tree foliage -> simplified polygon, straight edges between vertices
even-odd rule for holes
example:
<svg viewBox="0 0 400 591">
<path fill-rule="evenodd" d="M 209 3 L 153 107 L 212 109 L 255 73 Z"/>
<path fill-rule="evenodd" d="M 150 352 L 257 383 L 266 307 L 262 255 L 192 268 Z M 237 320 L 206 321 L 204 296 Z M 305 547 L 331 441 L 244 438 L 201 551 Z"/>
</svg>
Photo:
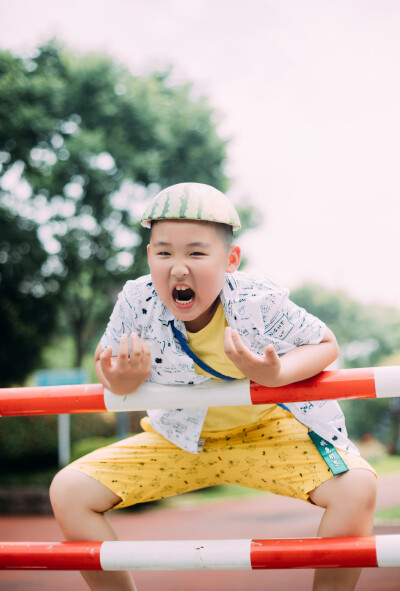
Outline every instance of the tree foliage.
<svg viewBox="0 0 400 591">
<path fill-rule="evenodd" d="M 323 320 L 333 330 L 341 347 L 341 364 L 345 367 L 371 367 L 383 365 L 395 365 L 399 363 L 400 347 L 400 310 L 378 305 L 364 305 L 353 300 L 343 292 L 331 291 L 317 285 L 305 285 L 291 293 L 293 300 Z M 400 453 L 400 415 L 398 399 L 382 399 L 380 400 L 357 400 L 345 401 L 341 403 L 346 416 L 347 427 L 352 438 L 361 439 L 364 434 L 370 433 L 386 444 L 394 453 Z"/>
<path fill-rule="evenodd" d="M 99 325 L 105 322 L 116 294 L 125 280 L 148 272 L 145 253 L 146 231 L 138 225 L 139 212 L 144 209 L 144 201 L 165 186 L 186 180 L 209 183 L 222 190 L 228 188 L 224 168 L 227 143 L 218 136 L 215 115 L 204 97 L 197 96 L 191 84 L 174 84 L 171 72 L 154 72 L 144 77 L 134 77 L 128 69 L 107 56 L 95 54 L 78 55 L 52 40 L 37 49 L 30 58 L 17 57 L 6 51 L 0 51 L 0 203 L 5 211 L 32 224 L 32 235 L 36 229 L 47 254 L 45 265 L 47 277 L 53 279 L 53 288 L 59 287 L 57 302 L 77 346 L 75 365 L 80 365 L 84 350 Z M 37 317 L 40 332 L 42 319 Z"/>
<path fill-rule="evenodd" d="M 342 362 L 344 367 L 362 367 L 379 365 L 389 356 L 400 349 L 400 311 L 381 305 L 364 305 L 354 300 L 344 292 L 329 290 L 320 286 L 308 284 L 292 291 L 292 299 L 298 304 L 324 321 L 335 334 L 337 338 L 342 351 Z"/>
<path fill-rule="evenodd" d="M 3 387 L 14 383 L 21 383 L 23 378 L 36 367 L 40 361 L 41 350 L 46 344 L 55 325 L 56 313 L 56 293 L 59 284 L 47 276 L 46 267 L 47 255 L 36 235 L 34 222 L 15 215 L 0 207 L 0 321 L 2 340 L 2 353 L 0 357 L 0 372 Z"/>
</svg>

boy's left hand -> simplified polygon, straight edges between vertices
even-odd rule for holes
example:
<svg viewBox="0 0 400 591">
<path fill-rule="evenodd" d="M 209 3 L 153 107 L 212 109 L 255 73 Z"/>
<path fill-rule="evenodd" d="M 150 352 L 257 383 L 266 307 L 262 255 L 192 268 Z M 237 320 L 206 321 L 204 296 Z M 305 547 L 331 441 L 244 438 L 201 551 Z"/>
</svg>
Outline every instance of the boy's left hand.
<svg viewBox="0 0 400 591">
<path fill-rule="evenodd" d="M 281 361 L 274 349 L 273 345 L 268 345 L 265 349 L 264 357 L 253 353 L 243 344 L 243 343 L 237 331 L 227 326 L 224 335 L 224 349 L 227 356 L 244 375 L 251 380 L 263 386 L 272 387 L 279 385 L 279 379 L 281 371 Z"/>
</svg>

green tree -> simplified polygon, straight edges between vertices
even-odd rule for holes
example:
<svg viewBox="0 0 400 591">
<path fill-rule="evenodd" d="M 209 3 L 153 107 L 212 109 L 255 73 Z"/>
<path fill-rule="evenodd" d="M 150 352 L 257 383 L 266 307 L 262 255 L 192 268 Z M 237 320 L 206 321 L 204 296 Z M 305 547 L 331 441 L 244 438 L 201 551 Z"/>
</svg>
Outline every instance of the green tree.
<svg viewBox="0 0 400 591">
<path fill-rule="evenodd" d="M 164 186 L 186 180 L 209 183 L 222 190 L 228 188 L 225 174 L 226 142 L 218 136 L 216 116 L 205 98 L 197 95 L 191 84 L 174 84 L 171 71 L 154 72 L 144 77 L 134 77 L 128 69 L 107 56 L 95 54 L 78 55 L 52 40 L 37 49 L 30 58 L 15 57 L 8 51 L 0 51 L 0 137 L 0 204 L 9 211 L 40 226 L 38 234 L 48 253 L 46 268 L 49 275 L 63 283 L 57 299 L 66 324 L 76 343 L 75 365 L 80 365 L 85 348 L 108 316 L 113 300 L 125 280 L 147 272 L 145 251 L 146 231 L 139 226 L 138 218 L 146 200 Z"/>
<path fill-rule="evenodd" d="M 333 330 L 341 347 L 341 359 L 343 367 L 370 367 L 382 365 L 395 365 L 399 363 L 400 345 L 400 311 L 381 305 L 364 305 L 353 300 L 344 292 L 328 290 L 320 286 L 312 285 L 305 285 L 291 292 L 293 300 L 323 320 Z M 370 433 L 389 446 L 393 452 L 400 453 L 400 414 L 398 400 L 381 399 L 375 400 L 342 401 L 341 405 L 346 415 L 347 426 L 351 437 L 359 439 L 366 433 Z"/>
<path fill-rule="evenodd" d="M 48 274 L 46 265 L 48 257 L 36 235 L 34 222 L 14 215 L 0 207 L 0 321 L 2 340 L 2 351 L 0 357 L 0 373 L 2 377 L 1 386 L 5 387 L 14 383 L 22 383 L 24 378 L 39 364 L 42 349 L 47 342 L 54 328 L 56 316 L 56 296 L 59 286 L 58 282 Z"/>
<path fill-rule="evenodd" d="M 374 366 L 380 364 L 389 356 L 400 349 L 400 311 L 381 305 L 364 305 L 354 300 L 343 291 L 333 291 L 317 285 L 303 285 L 297 289 L 293 290 L 291 296 L 296 303 L 323 320 L 335 334 L 342 349 L 342 362 L 345 367 L 359 367 Z"/>
</svg>

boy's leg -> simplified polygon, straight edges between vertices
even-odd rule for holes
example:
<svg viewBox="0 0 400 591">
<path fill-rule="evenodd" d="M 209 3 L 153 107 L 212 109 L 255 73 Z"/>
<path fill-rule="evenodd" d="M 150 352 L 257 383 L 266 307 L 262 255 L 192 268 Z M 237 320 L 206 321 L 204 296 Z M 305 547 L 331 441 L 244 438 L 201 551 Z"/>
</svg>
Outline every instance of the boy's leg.
<svg viewBox="0 0 400 591">
<path fill-rule="evenodd" d="M 66 468 L 56 475 L 50 489 L 50 497 L 54 513 L 67 541 L 85 541 L 89 539 L 93 541 L 111 541 L 119 539 L 104 513 L 119 503 L 121 499 L 117 495 L 100 483 L 85 474 Z M 82 571 L 82 574 L 90 589 L 98 591 L 117 589 L 121 591 L 137 591 L 129 571 L 108 572 L 100 571 Z"/>
<path fill-rule="evenodd" d="M 376 496 L 376 478 L 372 472 L 362 469 L 354 469 L 339 475 L 334 476 L 311 492 L 309 496 L 313 503 L 325 509 L 318 532 L 319 537 L 331 537 L 362 536 L 371 535 L 373 526 Z M 362 569 L 358 568 L 349 569 L 320 569 L 315 571 L 313 591 L 354 591 Z"/>
<path fill-rule="evenodd" d="M 78 460 L 57 474 L 51 486 L 50 495 L 55 516 L 67 540 L 72 541 L 109 541 L 116 540 L 117 536 L 104 513 L 112 508 L 150 501 L 220 483 L 220 463 L 218 459 L 219 447 L 206 443 L 202 454 L 191 454 L 177 447 L 152 430 L 148 431 L 98 450 Z M 86 571 L 82 573 L 90 588 L 94 591 L 116 590 L 121 591 L 136 590 L 129 572 Z"/>
<path fill-rule="evenodd" d="M 370 535 L 374 514 L 376 487 L 376 476 L 369 464 L 359 456 L 344 452 L 338 452 L 349 470 L 335 477 L 308 434 L 309 430 L 286 411 L 275 406 L 265 413 L 259 423 L 248 429 L 238 429 L 236 434 L 229 433 L 224 446 L 221 441 L 219 454 L 224 472 L 221 482 L 243 485 L 311 502 L 326 509 L 318 533 L 322 537 L 357 536 Z M 314 591 L 353 591 L 360 574 L 360 569 L 319 569 L 315 576 Z"/>
</svg>

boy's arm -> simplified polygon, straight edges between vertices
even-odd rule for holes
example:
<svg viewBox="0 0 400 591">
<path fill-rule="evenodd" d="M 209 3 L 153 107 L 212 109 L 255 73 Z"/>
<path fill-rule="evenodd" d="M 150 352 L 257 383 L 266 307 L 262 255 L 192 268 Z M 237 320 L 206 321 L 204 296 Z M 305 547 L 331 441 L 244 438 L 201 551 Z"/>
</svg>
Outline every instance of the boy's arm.
<svg viewBox="0 0 400 591">
<path fill-rule="evenodd" d="M 268 345 L 265 350 L 264 356 L 254 354 L 243 344 L 237 332 L 229 327 L 225 329 L 224 342 L 225 352 L 227 356 L 246 377 L 259 384 L 269 387 L 278 387 L 306 379 L 318 374 L 337 358 L 340 351 L 335 337 L 331 330 L 327 328 L 321 342 L 316 345 L 304 345 L 297 347 L 280 357 L 276 353 L 273 345 Z"/>
<path fill-rule="evenodd" d="M 114 394 L 125 395 L 136 391 L 140 386 L 150 375 L 152 367 L 152 363 L 150 351 L 146 342 L 141 339 L 136 335 L 131 333 L 132 349 L 129 357 L 129 339 L 127 335 L 122 335 L 117 357 L 112 357 L 112 347 L 103 350 L 100 342 L 96 349 L 95 356 L 96 373 L 100 382 Z"/>
</svg>

